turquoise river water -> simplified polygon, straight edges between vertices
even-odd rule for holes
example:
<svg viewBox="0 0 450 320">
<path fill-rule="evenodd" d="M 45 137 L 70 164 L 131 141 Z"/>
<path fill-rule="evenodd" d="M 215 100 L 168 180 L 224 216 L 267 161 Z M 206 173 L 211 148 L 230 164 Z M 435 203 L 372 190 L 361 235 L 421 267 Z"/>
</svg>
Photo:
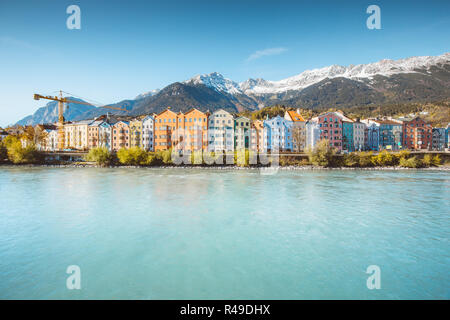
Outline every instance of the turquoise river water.
<svg viewBox="0 0 450 320">
<path fill-rule="evenodd" d="M 450 299 L 450 173 L 435 171 L 326 171 L 281 171 L 272 175 L 261 174 L 258 170 L 238 170 L 95 168 L 37 168 L 3 167 L 0 171 L 0 299 L 376 299 Z M 66 288 L 67 268 L 72 265 L 79 266 L 81 290 Z M 380 289 L 369 290 L 366 283 L 369 275 L 366 271 L 371 264 L 379 267 Z"/>
</svg>

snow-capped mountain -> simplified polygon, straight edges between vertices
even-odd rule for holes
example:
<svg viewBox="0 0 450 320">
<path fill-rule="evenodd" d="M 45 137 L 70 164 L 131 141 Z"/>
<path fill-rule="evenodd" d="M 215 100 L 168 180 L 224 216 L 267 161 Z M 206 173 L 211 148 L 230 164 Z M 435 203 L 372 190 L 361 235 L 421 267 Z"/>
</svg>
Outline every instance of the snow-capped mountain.
<svg viewBox="0 0 450 320">
<path fill-rule="evenodd" d="M 208 74 L 198 75 L 184 82 L 183 83 L 196 85 L 201 84 L 214 89 L 218 91 L 225 92 L 231 94 L 237 94 L 242 93 L 241 89 L 239 84 L 231 80 L 224 78 L 222 74 L 215 72 Z"/>
<path fill-rule="evenodd" d="M 260 94 L 275 94 L 282 93 L 293 90 L 301 90 L 325 79 L 331 79 L 341 77 L 357 81 L 363 81 L 372 78 L 377 75 L 387 77 L 397 74 L 412 73 L 422 73 L 433 66 L 450 63 L 450 52 L 439 56 L 425 56 L 394 60 L 385 59 L 374 63 L 344 66 L 334 65 L 322 68 L 305 71 L 295 76 L 277 81 L 270 81 L 262 79 L 249 79 L 240 83 L 225 78 L 220 74 L 216 72 L 209 74 L 198 75 L 191 79 L 183 82 L 189 84 L 202 84 L 219 91 L 231 94 L 262 95 Z"/>
<path fill-rule="evenodd" d="M 126 109 L 126 112 L 111 110 L 80 105 L 71 106 L 65 114 L 66 119 L 73 120 L 91 119 L 107 112 L 133 115 L 148 114 L 161 111 L 170 106 L 175 110 L 184 112 L 194 107 L 202 111 L 224 109 L 234 113 L 246 110 L 256 110 L 262 107 L 278 104 L 295 107 L 315 109 L 326 109 L 332 107 L 343 109 L 350 107 L 417 102 L 448 101 L 450 97 L 450 52 L 439 56 L 414 57 L 397 60 L 383 60 L 374 63 L 344 66 L 335 65 L 306 71 L 292 77 L 277 81 L 271 81 L 259 78 L 247 80 L 239 83 L 226 78 L 221 74 L 216 72 L 209 74 L 198 75 L 186 81 L 173 83 L 160 90 L 153 90 L 137 96 L 135 99 L 121 101 L 110 105 Z M 56 103 L 50 102 L 35 113 L 19 121 L 20 124 L 32 124 L 56 121 Z"/>
<path fill-rule="evenodd" d="M 136 96 L 134 100 L 138 100 L 153 96 L 153 95 L 157 94 L 160 90 L 161 89 L 155 89 L 150 91 L 137 95 L 139 96 Z"/>
</svg>

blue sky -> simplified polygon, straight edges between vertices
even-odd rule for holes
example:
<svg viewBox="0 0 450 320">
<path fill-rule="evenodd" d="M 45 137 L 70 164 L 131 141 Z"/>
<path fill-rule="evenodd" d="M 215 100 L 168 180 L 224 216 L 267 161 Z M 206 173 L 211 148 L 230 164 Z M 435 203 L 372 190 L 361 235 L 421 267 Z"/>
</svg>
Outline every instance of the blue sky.
<svg viewBox="0 0 450 320">
<path fill-rule="evenodd" d="M 374 62 L 386 58 L 394 59 L 422 55 L 439 55 L 449 51 L 450 37 L 450 1 L 321 1 L 207 0 L 124 1 L 64 0 L 42 1 L 0 0 L 0 127 L 12 123 L 33 112 L 46 102 L 32 100 L 32 93 L 51 94 L 60 89 L 105 104 L 127 99 L 150 90 L 163 87 L 173 82 L 188 79 L 197 74 L 218 71 L 226 77 L 238 81 L 259 77 L 271 80 L 277 80 L 298 74 L 305 70 L 336 64 L 344 65 Z M 370 30 L 366 28 L 367 8 L 371 3 L 381 7 L 381 30 Z M 81 30 L 70 30 L 66 28 L 67 8 L 72 3 L 81 8 Z"/>
</svg>

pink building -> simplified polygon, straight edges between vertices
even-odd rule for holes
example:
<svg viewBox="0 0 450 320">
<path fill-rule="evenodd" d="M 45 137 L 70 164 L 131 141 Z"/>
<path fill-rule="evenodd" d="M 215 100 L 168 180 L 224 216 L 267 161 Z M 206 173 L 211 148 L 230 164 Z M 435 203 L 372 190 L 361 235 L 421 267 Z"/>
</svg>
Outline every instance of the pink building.
<svg viewBox="0 0 450 320">
<path fill-rule="evenodd" d="M 339 112 L 327 112 L 327 113 L 320 115 L 316 118 L 319 125 L 320 133 L 320 139 L 326 139 L 330 141 L 330 146 L 336 148 L 339 152 L 342 151 L 343 143 L 343 122 L 354 122 Z"/>
</svg>

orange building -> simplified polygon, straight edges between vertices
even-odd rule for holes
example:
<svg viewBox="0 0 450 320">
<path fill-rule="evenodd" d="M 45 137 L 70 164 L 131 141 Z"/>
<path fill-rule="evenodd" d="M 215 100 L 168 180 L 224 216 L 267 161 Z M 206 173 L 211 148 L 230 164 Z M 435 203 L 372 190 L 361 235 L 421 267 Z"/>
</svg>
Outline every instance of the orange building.
<svg viewBox="0 0 450 320">
<path fill-rule="evenodd" d="M 166 150 L 172 147 L 174 142 L 176 143 L 176 141 L 172 141 L 172 134 L 177 128 L 178 118 L 176 113 L 170 110 L 170 107 L 169 107 L 155 116 L 154 131 L 154 143 L 155 141 L 154 150 L 157 151 Z"/>
<path fill-rule="evenodd" d="M 267 128 L 264 125 L 264 121 L 262 120 L 253 120 L 251 123 L 251 138 L 250 149 L 256 152 L 267 152 L 267 148 L 268 138 L 267 136 L 268 132 Z"/>
<path fill-rule="evenodd" d="M 91 149 L 99 146 L 99 125 L 104 121 L 100 120 L 96 120 L 89 124 L 88 127 L 88 148 Z"/>
<path fill-rule="evenodd" d="M 155 151 L 166 150 L 171 148 L 186 149 L 193 151 L 207 148 L 207 114 L 204 113 L 194 108 L 185 113 L 180 112 L 176 113 L 172 111 L 169 108 L 155 116 L 154 135 L 155 147 Z"/>
<path fill-rule="evenodd" d="M 184 148 L 192 151 L 197 150 L 205 150 L 207 147 L 207 141 L 208 115 L 202 112 L 197 109 L 193 108 L 184 114 L 180 112 L 178 116 L 179 121 L 178 123 L 179 127 L 177 128 L 182 128 L 184 131 Z"/>
<path fill-rule="evenodd" d="M 125 121 L 120 121 L 116 123 L 115 123 L 112 128 L 112 149 L 113 151 L 117 151 L 122 148 L 129 148 L 130 146 L 129 127 L 129 123 Z"/>
</svg>

